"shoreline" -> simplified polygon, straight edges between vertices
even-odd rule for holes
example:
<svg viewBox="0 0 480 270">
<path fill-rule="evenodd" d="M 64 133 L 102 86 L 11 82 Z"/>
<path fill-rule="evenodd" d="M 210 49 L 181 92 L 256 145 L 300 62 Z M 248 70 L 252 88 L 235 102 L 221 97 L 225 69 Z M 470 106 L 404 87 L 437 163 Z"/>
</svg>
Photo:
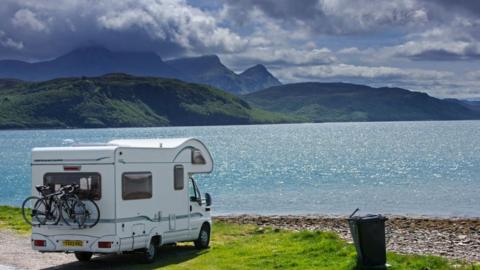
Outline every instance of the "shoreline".
<svg viewBox="0 0 480 270">
<path fill-rule="evenodd" d="M 480 262 L 480 218 L 473 218 L 453 217 L 449 218 L 437 217 L 417 217 L 394 215 L 386 215 L 387 219 L 386 226 L 387 250 L 405 254 L 409 254 L 434 255 L 473 262 Z M 282 229 L 298 231 L 301 230 L 313 230 L 332 231 L 336 233 L 343 239 L 351 243 L 352 240 L 347 222 L 348 216 L 310 215 L 254 215 L 244 214 L 242 215 L 221 215 L 213 217 L 214 221 L 220 221 L 238 224 L 253 224 L 262 227 L 272 227 Z"/>
<path fill-rule="evenodd" d="M 153 128 L 177 128 L 200 127 L 226 127 L 249 126 L 276 125 L 317 124 L 340 124 L 363 123 L 399 123 L 422 122 L 457 122 L 476 121 L 480 121 L 480 118 L 476 119 L 455 119 L 433 120 L 435 119 L 427 120 L 394 120 L 386 121 L 388 120 L 376 121 L 343 121 L 309 122 L 288 122 L 266 123 L 258 123 L 236 124 L 222 124 L 200 125 L 178 125 L 156 126 L 121 126 L 113 127 L 115 126 L 107 127 L 49 127 L 15 128 L 0 128 L 0 131 L 51 131 L 74 130 L 82 130 L 89 129 L 87 130 L 121 129 L 130 129 Z"/>
<path fill-rule="evenodd" d="M 212 213 L 212 218 L 219 217 L 238 217 L 242 216 L 261 217 L 302 217 L 307 218 L 311 217 L 316 218 L 320 218 L 347 219 L 349 216 L 349 214 L 339 214 L 317 213 L 272 213 L 234 212 L 224 212 L 216 213 Z M 451 215 L 417 214 L 394 214 L 384 213 L 380 215 L 390 218 L 398 218 L 417 219 L 440 220 L 459 220 L 476 221 L 480 221 L 480 216 L 466 215 Z M 358 213 L 354 216 L 368 214 L 363 212 L 362 212 Z M 368 213 L 369 214 L 379 214 L 377 213 Z"/>
</svg>

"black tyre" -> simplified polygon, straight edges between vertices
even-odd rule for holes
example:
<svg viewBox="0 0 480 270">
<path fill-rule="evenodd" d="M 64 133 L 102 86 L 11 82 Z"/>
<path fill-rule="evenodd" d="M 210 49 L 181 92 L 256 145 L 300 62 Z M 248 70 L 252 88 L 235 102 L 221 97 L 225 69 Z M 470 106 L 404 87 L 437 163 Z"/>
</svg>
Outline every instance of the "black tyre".
<svg viewBox="0 0 480 270">
<path fill-rule="evenodd" d="M 74 254 L 78 261 L 85 262 L 89 261 L 92 258 L 93 254 L 92 252 L 75 252 Z"/>
<path fill-rule="evenodd" d="M 34 218 L 38 220 L 41 224 L 46 225 L 57 225 L 59 222 L 61 218 L 61 212 L 59 205 L 54 201 L 51 202 L 50 209 L 47 208 L 47 203 L 46 199 L 40 199 L 37 204 L 36 202 L 35 209 L 37 213 Z M 44 215 L 39 214 L 44 212 Z"/>
<path fill-rule="evenodd" d="M 22 206 L 22 215 L 26 223 L 27 223 L 34 226 L 39 225 L 41 225 L 39 221 L 33 217 L 38 213 L 36 213 L 35 206 L 41 198 L 34 196 L 30 196 L 23 201 Z"/>
<path fill-rule="evenodd" d="M 157 256 L 157 252 L 158 252 L 157 246 L 154 241 L 150 241 L 150 243 L 148 247 L 145 250 L 143 254 L 143 262 L 146 263 L 153 263 L 155 260 Z"/>
<path fill-rule="evenodd" d="M 48 209 L 46 200 L 42 198 L 31 196 L 24 201 L 22 205 L 22 215 L 26 222 L 32 225 L 57 225 L 61 217 L 60 211 L 59 207 L 57 203 L 53 201 L 49 209 Z"/>
<path fill-rule="evenodd" d="M 63 221 L 66 225 L 70 225 L 76 223 L 78 223 L 76 219 L 75 212 L 76 214 L 75 207 L 76 203 L 77 205 L 78 199 L 74 197 L 70 197 L 62 201 L 61 212 L 62 219 Z"/>
<path fill-rule="evenodd" d="M 206 223 L 204 224 L 203 224 L 199 234 L 198 239 L 194 241 L 194 244 L 197 249 L 206 249 L 209 247 L 210 237 L 210 226 Z"/>
</svg>

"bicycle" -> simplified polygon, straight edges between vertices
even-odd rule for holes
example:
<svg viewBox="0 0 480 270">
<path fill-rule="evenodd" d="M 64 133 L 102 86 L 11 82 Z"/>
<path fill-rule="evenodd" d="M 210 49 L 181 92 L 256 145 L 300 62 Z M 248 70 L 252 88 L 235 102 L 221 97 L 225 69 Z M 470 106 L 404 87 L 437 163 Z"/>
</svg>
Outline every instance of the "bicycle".
<svg viewBox="0 0 480 270">
<path fill-rule="evenodd" d="M 61 216 L 59 207 L 57 203 L 51 199 L 45 199 L 52 194 L 49 186 L 35 186 L 36 190 L 41 194 L 43 198 L 35 196 L 31 196 L 24 200 L 22 204 L 22 215 L 25 221 L 29 224 L 33 226 L 46 225 L 54 225 L 58 224 Z M 53 199 L 53 196 L 49 197 Z"/>
<path fill-rule="evenodd" d="M 80 186 L 76 184 L 73 184 L 68 193 L 64 195 L 63 199 L 61 200 L 63 204 L 61 205 L 63 220 L 68 224 L 71 219 L 81 228 L 90 228 L 96 225 L 100 218 L 100 213 L 98 205 L 94 201 L 88 197 L 84 199 L 79 199 L 78 195 Z M 70 220 L 66 220 L 65 216 L 69 217 Z"/>
<path fill-rule="evenodd" d="M 79 186 L 78 184 L 62 186 L 57 192 L 52 193 L 49 186 L 36 186 L 37 191 L 42 195 L 42 198 L 34 196 L 29 197 L 22 203 L 22 214 L 26 222 L 32 226 L 49 225 L 57 225 L 60 221 L 61 218 L 66 225 L 70 225 L 73 223 L 77 223 L 79 228 L 94 227 L 98 222 L 100 217 L 98 205 L 92 199 L 80 200 L 78 196 Z"/>
</svg>

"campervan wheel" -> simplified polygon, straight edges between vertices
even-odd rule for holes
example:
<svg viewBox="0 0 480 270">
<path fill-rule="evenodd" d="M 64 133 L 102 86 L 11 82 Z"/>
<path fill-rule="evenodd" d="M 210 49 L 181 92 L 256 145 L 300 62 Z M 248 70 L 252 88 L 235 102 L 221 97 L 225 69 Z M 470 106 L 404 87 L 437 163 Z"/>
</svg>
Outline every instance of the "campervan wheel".
<svg viewBox="0 0 480 270">
<path fill-rule="evenodd" d="M 201 229 L 197 240 L 194 241 L 194 244 L 197 249 L 206 249 L 209 247 L 210 237 L 210 227 L 208 224 L 204 224 Z"/>
<path fill-rule="evenodd" d="M 156 243 L 152 240 L 148 246 L 145 250 L 143 254 L 143 262 L 146 263 L 150 263 L 154 262 L 157 256 L 158 251 Z"/>
</svg>

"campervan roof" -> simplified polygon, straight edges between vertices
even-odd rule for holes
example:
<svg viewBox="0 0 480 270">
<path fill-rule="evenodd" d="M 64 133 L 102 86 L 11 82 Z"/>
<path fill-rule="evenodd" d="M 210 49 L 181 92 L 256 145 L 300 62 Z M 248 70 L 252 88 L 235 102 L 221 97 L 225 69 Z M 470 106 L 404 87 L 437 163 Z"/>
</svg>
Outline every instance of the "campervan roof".
<svg viewBox="0 0 480 270">
<path fill-rule="evenodd" d="M 198 150 L 206 161 L 202 166 L 196 166 L 196 172 L 210 172 L 213 168 L 213 160 L 208 150 L 202 142 L 193 138 L 169 138 L 167 139 L 126 139 L 114 140 L 104 143 L 73 144 L 69 146 L 53 147 L 40 147 L 32 149 L 32 164 L 75 164 L 79 163 L 102 164 L 111 164 L 117 162 L 127 163 L 132 162 L 140 163 L 143 162 L 191 162 L 193 154 L 192 150 Z M 118 149 L 123 149 L 117 157 L 115 153 Z"/>
<path fill-rule="evenodd" d="M 180 146 L 193 138 L 173 138 L 175 139 L 169 138 L 171 139 L 131 139 L 113 140 L 107 143 L 110 145 L 114 145 L 122 147 L 143 148 L 176 148 Z"/>
</svg>

